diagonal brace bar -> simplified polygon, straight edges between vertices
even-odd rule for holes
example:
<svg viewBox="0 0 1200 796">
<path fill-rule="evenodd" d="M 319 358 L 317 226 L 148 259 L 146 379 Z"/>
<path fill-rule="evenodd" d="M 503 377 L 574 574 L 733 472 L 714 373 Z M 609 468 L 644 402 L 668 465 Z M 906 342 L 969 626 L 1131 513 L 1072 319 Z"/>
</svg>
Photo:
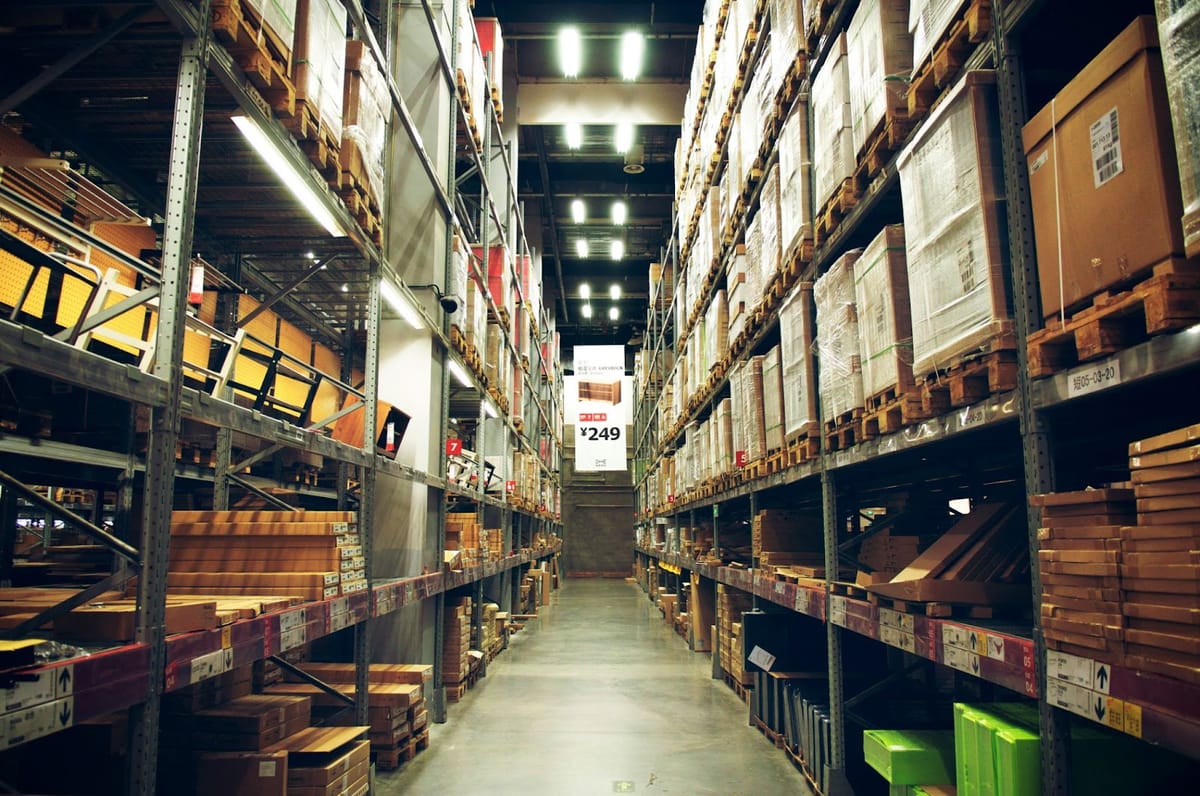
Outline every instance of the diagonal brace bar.
<svg viewBox="0 0 1200 796">
<path fill-rule="evenodd" d="M 270 656 L 269 660 L 288 673 L 319 689 L 326 694 L 335 698 L 351 707 L 355 705 L 354 699 L 331 686 L 318 678 L 294 665 L 290 662 L 278 656 Z"/>
<path fill-rule="evenodd" d="M 137 570 L 130 568 L 123 568 L 98 582 L 27 619 L 14 627 L 0 633 L 0 638 L 11 639 L 18 639 L 61 616 L 90 601 L 102 593 L 119 587 L 135 574 Z"/>
<path fill-rule="evenodd" d="M 233 474 L 228 474 L 226 477 L 254 494 L 279 508 L 290 511 L 297 511 L 297 508 L 268 493 L 238 476 Z"/>
</svg>

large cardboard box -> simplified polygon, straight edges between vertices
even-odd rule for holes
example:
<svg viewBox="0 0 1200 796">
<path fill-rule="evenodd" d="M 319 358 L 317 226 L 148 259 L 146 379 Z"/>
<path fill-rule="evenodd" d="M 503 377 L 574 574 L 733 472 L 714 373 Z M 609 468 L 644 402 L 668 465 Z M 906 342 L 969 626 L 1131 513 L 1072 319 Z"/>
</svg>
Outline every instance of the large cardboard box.
<svg viewBox="0 0 1200 796">
<path fill-rule="evenodd" d="M 822 417 L 829 421 L 864 405 L 861 359 L 859 348 L 859 327 L 855 299 L 853 273 L 854 264 L 862 252 L 860 248 L 848 252 L 836 261 L 830 269 L 814 283 L 817 325 L 817 341 L 821 366 L 819 388 Z"/>
<path fill-rule="evenodd" d="M 810 104 L 813 111 L 812 130 L 814 206 L 821 209 L 834 193 L 853 172 L 855 163 L 852 134 L 847 40 L 845 33 L 840 33 L 835 41 L 825 63 L 812 80 Z"/>
<path fill-rule="evenodd" d="M 913 62 L 913 40 L 908 26 L 909 0 L 862 0 L 852 18 L 847 31 L 849 88 L 853 149 L 855 153 L 861 152 L 873 132 L 888 118 L 905 118 L 907 114 L 907 82 L 894 77 L 912 72 Z"/>
<path fill-rule="evenodd" d="M 1048 317 L 1076 306 L 1091 295 L 1149 271 L 1154 264 L 1185 251 L 1179 220 L 1183 212 L 1165 81 L 1154 17 L 1141 16 L 1110 44 L 1025 125 L 1022 134 L 1028 164 L 1043 315 Z"/>
<path fill-rule="evenodd" d="M 204 752 L 200 754 L 197 763 L 196 790 L 202 794 L 214 794 L 227 793 L 242 796 L 286 796 L 288 792 L 288 754 L 284 750 L 273 752 L 231 753 Z"/>
<path fill-rule="evenodd" d="M 866 397 L 876 396 L 894 386 L 898 395 L 912 390 L 914 385 L 912 369 L 912 328 L 903 225 L 888 225 L 868 245 L 853 267 L 855 299 L 857 310 L 863 386 Z"/>
<path fill-rule="evenodd" d="M 1168 90 L 1180 176 L 1184 214 L 1183 221 L 1184 242 L 1189 256 L 1200 255 L 1200 3 L 1171 0 L 1155 0 L 1164 69 Z"/>
</svg>

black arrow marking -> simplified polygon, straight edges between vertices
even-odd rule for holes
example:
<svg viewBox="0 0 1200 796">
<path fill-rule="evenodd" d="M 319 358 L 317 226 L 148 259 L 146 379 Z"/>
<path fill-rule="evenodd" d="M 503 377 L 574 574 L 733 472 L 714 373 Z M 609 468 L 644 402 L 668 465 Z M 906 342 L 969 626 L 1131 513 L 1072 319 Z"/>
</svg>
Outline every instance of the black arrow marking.
<svg viewBox="0 0 1200 796">
<path fill-rule="evenodd" d="M 60 691 L 65 692 L 71 681 L 71 673 L 69 668 L 63 667 L 59 676 L 59 683 Z"/>
<path fill-rule="evenodd" d="M 64 700 L 59 715 L 60 725 L 64 727 L 68 724 L 71 716 L 71 710 L 68 704 Z"/>
<path fill-rule="evenodd" d="M 1106 706 L 1103 698 L 1098 696 L 1094 708 L 1095 713 L 1098 720 L 1103 720 L 1106 712 Z"/>
<path fill-rule="evenodd" d="M 972 667 L 975 674 L 978 674 L 980 670 L 980 662 L 978 657 L 975 655 L 972 659 Z"/>
<path fill-rule="evenodd" d="M 1106 667 L 1102 666 L 1097 673 L 1097 677 L 1099 684 L 1101 688 L 1105 688 L 1108 678 Z"/>
</svg>

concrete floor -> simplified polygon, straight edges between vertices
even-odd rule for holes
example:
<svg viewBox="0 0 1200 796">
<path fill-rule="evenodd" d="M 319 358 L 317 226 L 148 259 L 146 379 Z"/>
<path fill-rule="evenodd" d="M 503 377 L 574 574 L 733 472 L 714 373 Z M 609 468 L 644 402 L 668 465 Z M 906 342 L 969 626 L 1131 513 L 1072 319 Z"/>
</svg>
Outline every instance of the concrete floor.
<svg viewBox="0 0 1200 796">
<path fill-rule="evenodd" d="M 449 705 L 449 722 L 432 726 L 430 747 L 397 772 L 378 774 L 376 794 L 457 794 L 590 795 L 621 793 L 670 794 L 809 794 L 806 782 L 779 751 L 747 723 L 748 709 L 726 685 L 711 679 L 710 656 L 688 652 L 686 643 L 668 628 L 657 610 L 636 586 L 621 580 L 567 580 L 550 605 L 511 639 L 510 647 L 492 663 L 487 676 L 459 703 Z"/>
</svg>

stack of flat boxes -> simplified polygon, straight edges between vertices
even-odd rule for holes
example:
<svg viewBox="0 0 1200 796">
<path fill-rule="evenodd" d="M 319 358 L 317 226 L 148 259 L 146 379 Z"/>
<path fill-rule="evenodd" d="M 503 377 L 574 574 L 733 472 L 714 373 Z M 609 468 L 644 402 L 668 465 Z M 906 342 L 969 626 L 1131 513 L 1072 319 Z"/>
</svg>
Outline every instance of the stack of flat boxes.
<svg viewBox="0 0 1200 796">
<path fill-rule="evenodd" d="M 817 325 L 817 343 L 820 355 L 821 373 L 819 392 L 822 416 L 828 421 L 835 420 L 864 405 L 861 356 L 859 348 L 859 323 L 856 309 L 853 270 L 862 249 L 855 249 L 846 253 L 836 261 L 832 267 L 815 282 L 814 289 Z"/>
<path fill-rule="evenodd" d="M 720 648 L 719 652 L 721 668 L 735 680 L 743 685 L 751 685 L 752 677 L 745 672 L 741 632 L 742 626 L 741 615 L 752 608 L 752 597 L 748 594 L 718 583 L 717 588 L 717 618 L 719 629 Z"/>
<path fill-rule="evenodd" d="M 446 515 L 446 532 L 447 538 L 446 545 L 448 550 L 457 550 L 461 552 L 461 559 L 464 566 L 472 566 L 480 562 L 481 558 L 480 549 L 481 545 L 480 532 L 477 515 L 473 513 L 451 513 Z"/>
<path fill-rule="evenodd" d="M 442 677 L 452 701 L 457 701 L 455 687 L 464 685 L 469 673 L 468 653 L 470 649 L 471 635 L 471 600 L 468 596 L 449 600 L 444 611 L 443 637 Z"/>
</svg>

